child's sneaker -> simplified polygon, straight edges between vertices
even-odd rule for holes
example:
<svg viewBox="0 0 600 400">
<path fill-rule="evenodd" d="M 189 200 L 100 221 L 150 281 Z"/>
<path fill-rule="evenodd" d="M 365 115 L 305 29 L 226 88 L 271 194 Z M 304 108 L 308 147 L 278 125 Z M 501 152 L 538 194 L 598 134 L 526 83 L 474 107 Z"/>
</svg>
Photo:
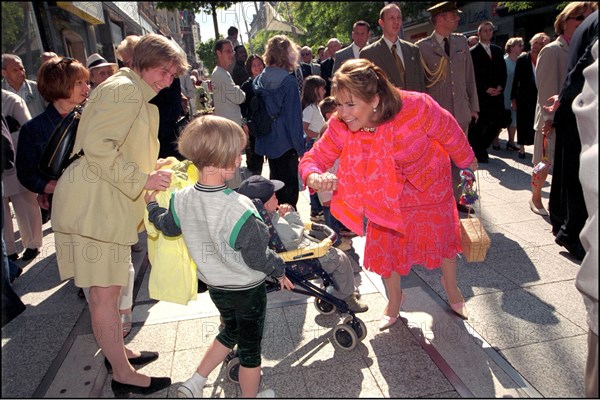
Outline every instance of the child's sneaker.
<svg viewBox="0 0 600 400">
<path fill-rule="evenodd" d="M 271 389 L 265 389 L 257 394 L 256 398 L 275 398 L 275 392 Z"/>
<path fill-rule="evenodd" d="M 318 212 L 311 212 L 310 220 L 314 222 L 321 223 L 323 223 L 325 219 L 324 220 L 324 215 L 322 211 Z"/>
<path fill-rule="evenodd" d="M 184 382 L 178 387 L 177 392 L 177 398 L 202 398 L 203 394 L 202 389 L 207 379 L 201 376 L 195 372 L 192 377 Z"/>
</svg>

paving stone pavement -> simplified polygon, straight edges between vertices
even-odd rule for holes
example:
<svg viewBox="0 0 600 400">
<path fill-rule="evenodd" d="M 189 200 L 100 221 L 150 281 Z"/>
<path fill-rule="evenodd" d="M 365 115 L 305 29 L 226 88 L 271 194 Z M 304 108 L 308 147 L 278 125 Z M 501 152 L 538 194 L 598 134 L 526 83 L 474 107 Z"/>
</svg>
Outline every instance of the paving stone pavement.
<svg viewBox="0 0 600 400">
<path fill-rule="evenodd" d="M 378 276 L 364 270 L 355 276 L 362 297 L 369 305 L 369 311 L 358 315 L 367 328 L 367 335 L 353 351 L 342 350 L 332 343 L 332 331 L 340 321 L 340 315 L 321 315 L 314 306 L 312 298 L 289 292 L 270 292 L 263 344 L 263 386 L 274 389 L 278 397 L 296 398 L 365 397 L 454 397 L 582 397 L 587 335 L 585 307 L 573 283 L 580 264 L 554 242 L 548 219 L 531 213 L 528 205 L 531 150 L 529 146 L 526 160 L 518 159 L 517 152 L 490 150 L 490 163 L 480 165 L 481 208 L 476 207 L 476 213 L 484 224 L 492 242 L 485 261 L 476 264 L 459 260 L 458 279 L 469 313 L 469 321 L 463 321 L 451 313 L 439 281 L 440 271 L 417 267 L 401 281 L 407 297 L 401 314 L 402 320 L 387 331 L 379 332 L 377 325 L 386 303 L 384 286 Z M 56 265 L 51 226 L 45 224 L 42 254 L 22 266 L 25 272 L 13 284 L 27 307 L 26 311 L 2 329 L 2 398 L 52 398 L 113 397 L 103 359 L 91 331 L 89 311 L 72 282 L 60 282 Z M 176 397 L 177 386 L 190 376 L 219 327 L 218 313 L 205 293 L 186 307 L 150 299 L 147 286 L 150 269 L 144 251 L 134 254 L 136 276 L 133 331 L 125 341 L 134 349 L 160 351 L 160 359 L 143 367 L 140 371 L 157 376 L 171 376 L 173 386 L 149 397 Z M 241 394 L 238 386 L 227 381 L 226 366 L 211 373 L 203 392 L 204 397 L 236 397 Z M 298 210 L 308 219 L 308 195 L 306 191 L 301 194 Z M 352 238 L 354 249 L 362 257 L 364 238 Z M 549 183 L 543 189 L 544 202 L 548 203 Z M 501 134 L 501 149 L 505 145 L 506 131 Z"/>
</svg>

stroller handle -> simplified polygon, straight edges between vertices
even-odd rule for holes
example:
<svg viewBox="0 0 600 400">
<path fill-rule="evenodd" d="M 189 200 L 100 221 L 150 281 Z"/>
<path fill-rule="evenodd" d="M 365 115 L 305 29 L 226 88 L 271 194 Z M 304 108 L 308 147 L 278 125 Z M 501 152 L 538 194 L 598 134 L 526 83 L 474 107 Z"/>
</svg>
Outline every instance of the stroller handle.
<svg viewBox="0 0 600 400">
<path fill-rule="evenodd" d="M 332 243 L 335 243 L 337 240 L 337 235 L 333 229 L 326 225 L 312 222 L 313 221 L 309 221 L 304 223 L 306 231 L 307 230 L 313 230 L 319 232 L 323 232 Z"/>
<path fill-rule="evenodd" d="M 331 228 L 326 225 L 309 222 L 305 222 L 305 229 L 310 231 L 311 230 L 324 233 L 328 236 L 319 243 L 313 243 L 307 247 L 280 253 L 277 254 L 282 257 L 285 262 L 289 262 L 322 257 L 327 253 L 337 239 L 337 235 Z"/>
</svg>

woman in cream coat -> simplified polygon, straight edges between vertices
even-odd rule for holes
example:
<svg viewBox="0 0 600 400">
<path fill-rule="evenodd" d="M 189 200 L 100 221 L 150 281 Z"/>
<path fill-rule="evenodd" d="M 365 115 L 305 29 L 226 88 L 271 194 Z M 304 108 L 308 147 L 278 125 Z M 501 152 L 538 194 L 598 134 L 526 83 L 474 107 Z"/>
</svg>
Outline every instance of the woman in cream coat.
<svg viewBox="0 0 600 400">
<path fill-rule="evenodd" d="M 151 34 L 142 38 L 133 50 L 133 68 L 124 68 L 96 88 L 91 94 L 81 119 L 74 148 L 76 152 L 82 148 L 85 155 L 70 166 L 59 179 L 54 193 L 52 223 L 55 236 L 57 258 L 61 279 L 74 278 L 76 286 L 90 288 L 88 299 L 95 338 L 113 370 L 112 388 L 115 393 L 149 394 L 170 386 L 170 378 L 152 378 L 136 372 L 130 364 L 142 364 L 156 360 L 158 353 L 133 351 L 124 347 L 117 300 L 122 287 L 127 285 L 132 245 L 138 241 L 137 232 L 144 215 L 143 190 L 165 190 L 170 184 L 170 172 L 156 170 L 159 145 L 157 137 L 159 118 L 158 109 L 149 102 L 161 89 L 170 86 L 174 77 L 179 75 L 188 67 L 184 54 L 165 37 Z"/>
</svg>

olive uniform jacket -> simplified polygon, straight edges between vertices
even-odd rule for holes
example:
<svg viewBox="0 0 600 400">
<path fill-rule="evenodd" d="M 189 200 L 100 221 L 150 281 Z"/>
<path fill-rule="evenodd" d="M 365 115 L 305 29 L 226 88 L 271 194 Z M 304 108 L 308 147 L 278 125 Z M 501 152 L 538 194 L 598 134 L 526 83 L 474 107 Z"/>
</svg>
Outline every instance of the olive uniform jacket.
<svg viewBox="0 0 600 400">
<path fill-rule="evenodd" d="M 158 133 L 159 115 L 157 107 L 148 102 L 157 94 L 136 72 L 128 68 L 124 68 L 92 91 L 82 114 L 74 147 L 74 152 L 83 148 L 85 155 L 68 167 L 59 179 L 54 193 L 52 207 L 52 227 L 54 231 L 69 234 L 77 234 L 101 241 L 133 246 L 138 240 L 138 228 L 143 221 L 145 206 L 143 191 L 149 175 L 155 168 L 159 150 Z"/>
<path fill-rule="evenodd" d="M 426 92 L 444 108 L 452 114 L 462 128 L 466 131 L 470 121 L 472 112 L 479 112 L 479 104 L 473 63 L 466 37 L 461 34 L 450 34 L 449 39 L 449 48 L 450 56 L 446 55 L 444 48 L 438 42 L 434 32 L 428 37 L 416 42 L 420 50 L 423 62 L 429 71 L 435 71 L 440 67 L 440 63 L 446 63 L 446 68 L 442 71 L 442 76 L 435 84 L 426 72 L 425 82 L 427 87 Z"/>
</svg>

